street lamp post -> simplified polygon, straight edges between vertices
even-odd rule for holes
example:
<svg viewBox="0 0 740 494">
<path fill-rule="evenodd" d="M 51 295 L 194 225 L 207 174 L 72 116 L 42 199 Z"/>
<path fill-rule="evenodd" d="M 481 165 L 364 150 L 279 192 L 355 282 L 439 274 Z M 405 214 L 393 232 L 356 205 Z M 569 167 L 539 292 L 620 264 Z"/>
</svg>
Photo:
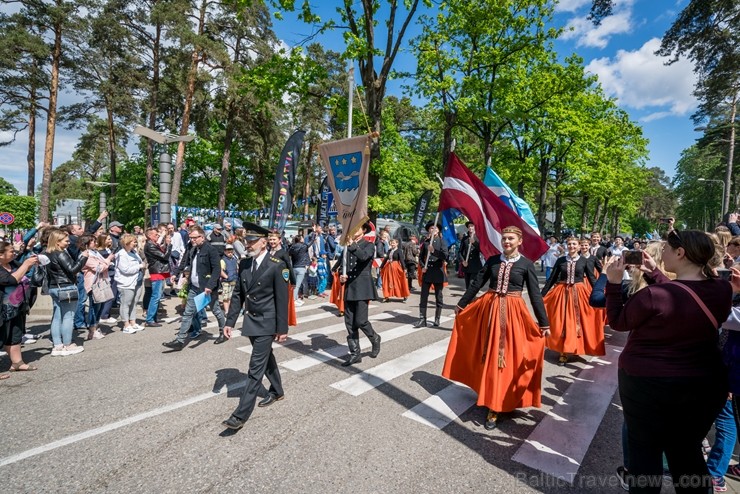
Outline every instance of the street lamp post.
<svg viewBox="0 0 740 494">
<path fill-rule="evenodd" d="M 101 190 L 99 196 L 99 213 L 101 213 L 107 209 L 107 197 L 105 191 Z M 95 181 L 88 181 L 85 183 L 102 187 L 119 185 L 117 183 L 105 182 Z M 107 231 L 107 217 L 102 224 Z"/>
<path fill-rule="evenodd" d="M 721 222 L 723 217 L 724 219 L 725 209 L 727 207 L 726 200 L 728 198 L 725 184 L 725 180 L 715 179 L 711 179 L 699 178 L 696 180 L 703 182 L 716 182 L 722 184 L 722 195 L 721 212 L 720 216 L 721 216 L 720 220 Z"/>
<path fill-rule="evenodd" d="M 160 222 L 168 224 L 171 220 L 171 156 L 166 152 L 161 152 L 159 160 L 159 187 L 160 197 L 159 204 Z M 146 137 L 159 144 L 165 145 L 176 142 L 191 142 L 195 137 L 191 135 L 179 136 L 158 132 L 138 124 L 134 129 L 134 133 Z"/>
</svg>

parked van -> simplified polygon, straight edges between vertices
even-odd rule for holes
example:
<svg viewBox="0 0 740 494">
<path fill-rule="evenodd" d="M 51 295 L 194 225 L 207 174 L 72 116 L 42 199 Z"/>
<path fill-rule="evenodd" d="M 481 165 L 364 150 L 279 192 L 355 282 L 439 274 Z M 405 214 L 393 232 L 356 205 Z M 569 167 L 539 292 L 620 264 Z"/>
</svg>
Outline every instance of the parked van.
<svg viewBox="0 0 740 494">
<path fill-rule="evenodd" d="M 377 231 L 383 230 L 386 225 L 390 226 L 390 230 L 391 238 L 397 239 L 400 242 L 408 242 L 411 235 L 416 235 L 419 239 L 419 230 L 411 223 L 388 219 L 378 218 L 376 226 Z"/>
</svg>

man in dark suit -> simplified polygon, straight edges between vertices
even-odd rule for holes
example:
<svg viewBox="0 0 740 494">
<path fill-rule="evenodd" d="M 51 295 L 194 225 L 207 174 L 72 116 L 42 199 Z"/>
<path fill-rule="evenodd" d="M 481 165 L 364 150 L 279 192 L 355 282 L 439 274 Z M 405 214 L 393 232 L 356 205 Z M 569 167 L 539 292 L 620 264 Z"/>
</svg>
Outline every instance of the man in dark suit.
<svg viewBox="0 0 740 494">
<path fill-rule="evenodd" d="M 378 299 L 376 287 L 371 274 L 372 264 L 375 253 L 375 245 L 367 240 L 362 236 L 371 230 L 368 222 L 348 240 L 346 247 L 347 251 L 346 262 L 346 274 L 340 275 L 339 280 L 344 286 L 345 311 L 344 315 L 345 323 L 348 333 L 347 339 L 350 356 L 342 365 L 348 366 L 361 362 L 359 335 L 359 329 L 370 339 L 372 346 L 370 357 L 376 358 L 380 350 L 381 336 L 374 331 L 368 317 L 368 311 L 369 301 Z"/>
<path fill-rule="evenodd" d="M 448 247 L 446 241 L 440 235 L 441 226 L 430 222 L 426 225 L 426 229 L 429 234 L 420 247 L 419 261 L 422 267 L 422 284 L 420 300 L 420 319 L 413 327 L 427 327 L 427 305 L 430 290 L 433 284 L 435 291 L 435 317 L 433 326 L 439 326 L 443 303 L 443 291 L 445 279 L 445 274 L 443 268 L 448 256 Z"/>
<path fill-rule="evenodd" d="M 227 338 L 231 338 L 233 328 L 240 313 L 244 308 L 244 316 L 242 334 L 248 336 L 252 345 L 252 352 L 249 365 L 247 383 L 242 393 L 238 406 L 227 420 L 223 421 L 223 425 L 231 429 L 237 430 L 243 427 L 253 411 L 258 396 L 267 396 L 259 402 L 258 406 L 265 407 L 283 399 L 284 395 L 280 374 L 272 349 L 273 340 L 283 344 L 287 340 L 288 324 L 288 294 L 287 285 L 290 275 L 289 269 L 283 261 L 268 254 L 267 247 L 268 230 L 255 224 L 245 222 L 248 257 L 240 263 L 239 276 L 232 298 L 224 334 Z M 267 391 L 262 383 L 263 376 L 267 376 L 271 388 Z"/>
<path fill-rule="evenodd" d="M 461 241 L 460 255 L 465 277 L 465 282 L 466 290 L 469 286 L 471 281 L 483 267 L 480 255 L 480 247 L 479 240 L 475 232 L 475 224 L 471 221 L 466 222 L 467 232 L 463 237 Z"/>
<path fill-rule="evenodd" d="M 187 334 L 192 326 L 194 335 L 199 335 L 201 330 L 201 323 L 195 301 L 195 297 L 204 292 L 213 299 L 217 299 L 218 286 L 221 273 L 220 257 L 216 249 L 207 242 L 203 229 L 198 226 L 190 228 L 189 239 L 193 244 L 184 262 L 176 269 L 176 273 L 187 273 L 189 286 L 187 301 L 182 317 L 181 328 L 173 341 L 163 343 L 163 346 L 179 351 L 185 347 Z M 225 319 L 218 303 L 211 306 L 215 317 L 220 321 Z"/>
</svg>

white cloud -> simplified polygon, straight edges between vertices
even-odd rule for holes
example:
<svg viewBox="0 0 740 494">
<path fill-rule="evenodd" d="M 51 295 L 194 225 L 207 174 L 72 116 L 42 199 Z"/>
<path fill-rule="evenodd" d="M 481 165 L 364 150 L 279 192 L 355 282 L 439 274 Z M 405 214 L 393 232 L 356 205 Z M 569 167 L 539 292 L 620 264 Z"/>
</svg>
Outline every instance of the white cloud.
<svg viewBox="0 0 740 494">
<path fill-rule="evenodd" d="M 606 93 L 617 98 L 620 104 L 638 110 L 656 110 L 641 120 L 650 121 L 670 116 L 686 116 L 696 108 L 697 102 L 692 94 L 696 81 L 692 63 L 683 59 L 669 66 L 665 65 L 666 58 L 653 54 L 660 46 L 659 38 L 652 38 L 636 51 L 619 50 L 613 59 L 607 57 L 592 60 L 587 66 L 585 70 L 598 76 L 600 82 Z"/>
<path fill-rule="evenodd" d="M 555 12 L 575 12 L 585 5 L 590 5 L 592 2 L 592 0 L 560 0 L 555 7 Z"/>
<path fill-rule="evenodd" d="M 612 36 L 619 34 L 629 33 L 634 29 L 633 12 L 633 4 L 635 0 L 622 0 L 617 2 L 611 15 L 603 19 L 597 27 L 592 21 L 588 19 L 586 15 L 571 18 L 566 25 L 561 38 L 567 40 L 576 39 L 576 46 L 602 48 L 606 48 Z M 567 8 L 574 7 L 573 12 L 585 4 L 591 4 L 591 0 L 584 2 L 580 0 L 568 0 L 565 2 Z"/>
</svg>

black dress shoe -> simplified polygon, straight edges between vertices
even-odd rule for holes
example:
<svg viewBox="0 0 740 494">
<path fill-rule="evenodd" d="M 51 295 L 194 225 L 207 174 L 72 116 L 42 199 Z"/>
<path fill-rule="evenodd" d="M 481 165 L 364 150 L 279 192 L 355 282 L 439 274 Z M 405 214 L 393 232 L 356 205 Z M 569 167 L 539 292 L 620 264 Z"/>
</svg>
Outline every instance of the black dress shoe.
<svg viewBox="0 0 740 494">
<path fill-rule="evenodd" d="M 146 324 L 145 322 L 145 327 L 162 327 L 162 323 L 152 322 L 151 323 L 147 322 Z"/>
<path fill-rule="evenodd" d="M 346 367 L 353 365 L 362 361 L 361 355 L 359 354 L 350 354 L 349 358 L 344 362 L 340 365 Z"/>
<path fill-rule="evenodd" d="M 232 415 L 228 419 L 223 421 L 222 424 L 226 427 L 233 430 L 239 430 L 245 425 L 245 421 L 242 420 Z"/>
<path fill-rule="evenodd" d="M 223 343 L 228 340 L 227 339 L 224 335 L 225 334 L 220 334 L 214 342 L 214 344 L 219 344 Z"/>
<path fill-rule="evenodd" d="M 185 344 L 177 340 L 173 340 L 171 341 L 162 343 L 162 345 L 168 348 L 173 349 L 179 351 L 183 349 L 185 345 Z"/>
<path fill-rule="evenodd" d="M 282 400 L 284 399 L 284 395 L 282 395 L 278 396 L 271 393 L 267 393 L 269 394 L 262 400 L 258 403 L 258 407 L 266 407 L 271 405 L 278 401 Z"/>
<path fill-rule="evenodd" d="M 440 318 L 436 316 L 432 324 L 433 327 L 439 327 L 440 325 Z"/>
<path fill-rule="evenodd" d="M 413 325 L 414 328 L 427 327 L 427 322 L 426 318 L 422 317 Z"/>
</svg>

